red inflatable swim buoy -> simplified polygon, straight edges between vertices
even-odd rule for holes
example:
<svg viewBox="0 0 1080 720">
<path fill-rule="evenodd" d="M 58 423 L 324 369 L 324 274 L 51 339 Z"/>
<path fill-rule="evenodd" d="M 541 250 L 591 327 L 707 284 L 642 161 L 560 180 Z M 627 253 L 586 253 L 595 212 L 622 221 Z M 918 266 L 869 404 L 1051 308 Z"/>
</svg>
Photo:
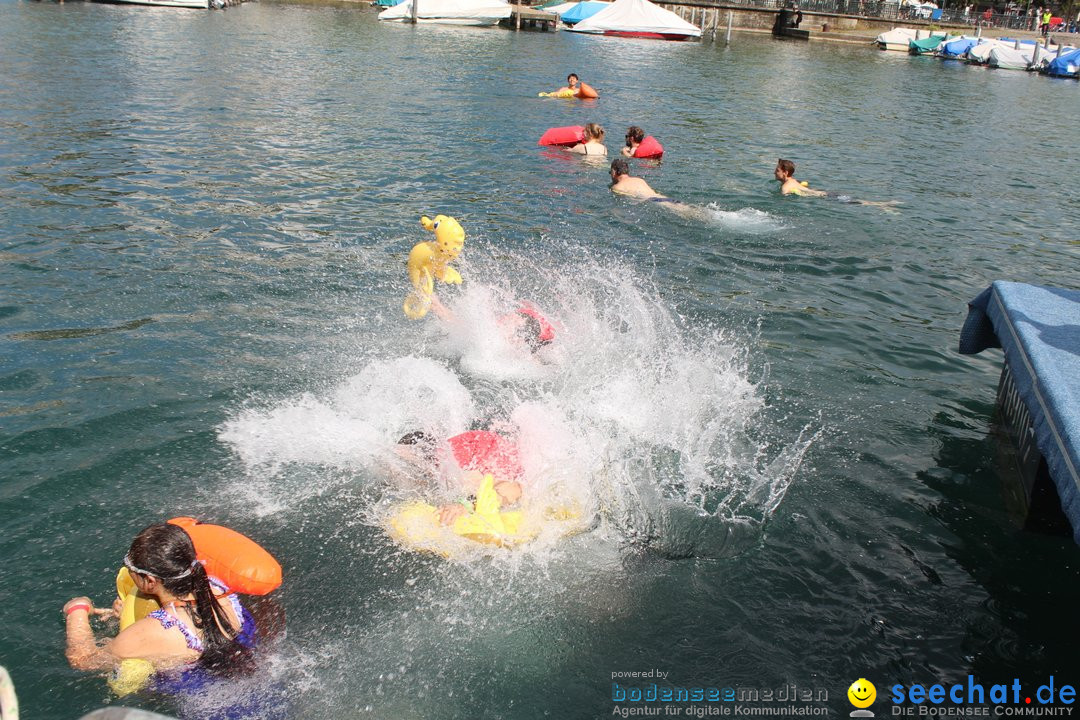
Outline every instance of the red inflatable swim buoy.
<svg viewBox="0 0 1080 720">
<path fill-rule="evenodd" d="M 567 126 L 569 127 L 550 128 L 543 134 L 538 142 L 538 146 L 572 146 L 584 141 L 584 126 Z"/>
<path fill-rule="evenodd" d="M 664 151 L 661 145 L 652 135 L 644 137 L 635 150 L 633 157 L 638 158 L 660 158 Z"/>
<path fill-rule="evenodd" d="M 282 570 L 280 564 L 264 549 L 252 540 L 238 532 L 222 526 L 202 523 L 191 517 L 177 517 L 167 521 L 180 527 L 190 536 L 195 547 L 197 557 L 203 564 L 208 575 L 218 578 L 233 592 L 254 595 L 266 595 L 280 586 L 282 582 Z"/>
</svg>

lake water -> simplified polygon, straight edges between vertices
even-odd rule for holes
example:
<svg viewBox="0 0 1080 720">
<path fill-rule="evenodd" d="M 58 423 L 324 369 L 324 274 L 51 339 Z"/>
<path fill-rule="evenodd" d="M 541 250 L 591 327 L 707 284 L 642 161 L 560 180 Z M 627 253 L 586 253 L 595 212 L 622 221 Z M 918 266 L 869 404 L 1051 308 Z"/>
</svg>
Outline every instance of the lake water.
<svg viewBox="0 0 1080 720">
<path fill-rule="evenodd" d="M 0 270 L 0 663 L 11 669 L 27 718 L 66 720 L 113 701 L 101 679 L 67 669 L 60 606 L 81 593 L 104 605 L 129 540 L 145 525 L 181 514 L 229 525 L 255 538 L 282 560 L 286 582 L 276 597 L 289 622 L 264 671 L 295 718 L 577 718 L 612 714 L 612 673 L 661 669 L 673 686 L 816 689 L 831 712 L 847 713 L 846 687 L 861 676 L 878 685 L 960 681 L 1078 682 L 1074 602 L 1080 588 L 1073 541 L 1019 530 L 1006 501 L 1014 475 L 990 431 L 1000 352 L 964 358 L 955 351 L 967 301 L 996 278 L 1077 288 L 1080 143 L 1077 83 L 838 46 L 736 34 L 731 47 L 483 29 L 379 25 L 369 8 L 257 3 L 218 12 L 5 1 L 0 4 L 0 210 L 4 229 Z M 566 488 L 581 500 L 592 526 L 577 536 L 451 561 L 401 550 L 382 529 L 397 492 L 385 482 L 392 441 L 417 426 L 448 433 L 490 425 L 520 436 L 531 482 Z M 634 161 L 653 188 L 700 208 L 693 219 L 609 193 L 606 167 L 535 146 L 546 127 L 601 122 L 614 153 L 627 125 L 640 124 L 667 147 L 662 163 Z M 406 253 L 427 236 L 417 218 L 438 213 L 456 216 L 469 234 L 460 266 L 466 286 L 444 293 L 459 325 L 403 317 Z M 531 299 L 558 323 L 558 341 L 533 357 L 505 341 L 495 318 L 517 298 Z M 771 169 L 786 156 L 813 185 L 871 200 L 898 200 L 897 210 L 779 196 Z M 140 696 L 124 703 L 202 718 L 230 698 L 226 691 L 187 704 Z M 573 70 L 602 94 L 594 103 L 536 98 Z"/>
</svg>

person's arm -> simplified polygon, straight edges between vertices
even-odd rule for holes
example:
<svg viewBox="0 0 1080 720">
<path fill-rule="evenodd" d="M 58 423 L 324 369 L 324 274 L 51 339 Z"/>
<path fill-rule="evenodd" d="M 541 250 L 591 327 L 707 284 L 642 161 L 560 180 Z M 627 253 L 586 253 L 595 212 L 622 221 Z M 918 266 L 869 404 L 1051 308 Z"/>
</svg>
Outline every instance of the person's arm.
<svg viewBox="0 0 1080 720">
<path fill-rule="evenodd" d="M 494 489 L 496 493 L 500 498 L 501 506 L 505 507 L 515 504 L 521 499 L 522 493 L 522 487 L 520 483 L 513 481 L 503 481 L 494 485 Z"/>
<path fill-rule="evenodd" d="M 624 146 L 621 150 L 621 154 L 624 156 L 629 157 L 633 156 L 634 148 Z"/>
<path fill-rule="evenodd" d="M 90 624 L 91 615 L 106 617 L 112 616 L 114 610 L 108 609 L 96 610 L 88 596 L 74 598 L 66 603 L 63 609 L 66 622 L 66 656 L 70 666 L 74 669 L 88 671 L 112 669 L 116 662 L 116 657 L 108 651 L 107 644 L 99 645 Z"/>
<path fill-rule="evenodd" d="M 452 322 L 455 318 L 452 312 L 440 302 L 436 294 L 432 294 L 430 297 L 430 310 L 441 320 L 445 322 Z"/>
<path fill-rule="evenodd" d="M 587 149 L 583 143 L 579 143 L 571 147 L 564 147 L 566 151 L 580 154 L 587 154 Z"/>
</svg>

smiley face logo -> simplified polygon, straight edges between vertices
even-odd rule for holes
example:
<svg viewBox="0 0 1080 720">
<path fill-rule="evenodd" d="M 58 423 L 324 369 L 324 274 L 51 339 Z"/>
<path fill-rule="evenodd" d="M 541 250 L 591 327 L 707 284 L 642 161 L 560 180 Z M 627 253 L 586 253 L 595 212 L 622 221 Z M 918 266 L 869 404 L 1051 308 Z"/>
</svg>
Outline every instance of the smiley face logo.
<svg viewBox="0 0 1080 720">
<path fill-rule="evenodd" d="M 848 698 L 852 705 L 857 708 L 866 708 L 872 704 L 876 698 L 876 689 L 874 685 L 864 678 L 860 678 L 849 687 L 847 692 Z"/>
</svg>

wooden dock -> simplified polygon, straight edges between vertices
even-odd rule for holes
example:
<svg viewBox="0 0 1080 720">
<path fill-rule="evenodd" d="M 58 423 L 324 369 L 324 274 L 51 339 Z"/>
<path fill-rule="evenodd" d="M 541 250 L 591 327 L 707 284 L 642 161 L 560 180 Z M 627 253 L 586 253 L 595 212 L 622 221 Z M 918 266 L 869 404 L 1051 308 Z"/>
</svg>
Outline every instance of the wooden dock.
<svg viewBox="0 0 1080 720">
<path fill-rule="evenodd" d="M 556 14 L 551 13 L 524 5 L 511 4 L 512 12 L 510 18 L 502 21 L 503 25 L 515 30 L 528 29 L 544 31 L 557 30 L 558 18 Z"/>
</svg>

